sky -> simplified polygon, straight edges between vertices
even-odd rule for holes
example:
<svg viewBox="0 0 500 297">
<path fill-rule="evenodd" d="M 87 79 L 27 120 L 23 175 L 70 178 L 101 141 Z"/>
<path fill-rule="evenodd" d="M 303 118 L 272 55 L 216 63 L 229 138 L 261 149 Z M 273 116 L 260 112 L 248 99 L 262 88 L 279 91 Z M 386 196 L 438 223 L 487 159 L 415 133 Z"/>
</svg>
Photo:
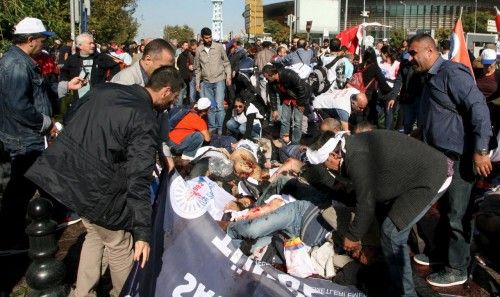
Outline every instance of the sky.
<svg viewBox="0 0 500 297">
<path fill-rule="evenodd" d="M 204 26 L 211 28 L 212 10 L 212 5 L 211 0 L 137 0 L 137 8 L 134 15 L 137 19 L 140 25 L 136 39 L 138 40 L 145 37 L 163 37 L 163 27 L 166 25 L 187 25 L 194 29 L 195 34 L 199 33 Z M 233 35 L 244 33 L 244 19 L 242 16 L 245 0 L 225 0 L 223 3 L 223 32 L 226 36 L 231 30 Z M 263 5 L 284 1 L 282 0 L 263 0 Z"/>
</svg>

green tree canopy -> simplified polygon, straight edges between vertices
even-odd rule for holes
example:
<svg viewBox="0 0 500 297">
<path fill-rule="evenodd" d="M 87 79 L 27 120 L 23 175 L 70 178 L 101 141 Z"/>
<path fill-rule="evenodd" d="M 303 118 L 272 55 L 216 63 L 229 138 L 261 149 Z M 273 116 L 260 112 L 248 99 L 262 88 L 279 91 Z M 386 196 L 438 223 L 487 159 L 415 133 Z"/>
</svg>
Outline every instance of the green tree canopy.
<svg viewBox="0 0 500 297">
<path fill-rule="evenodd" d="M 289 27 L 286 26 L 275 20 L 266 20 L 264 23 L 264 32 L 270 34 L 274 41 L 281 42 L 287 42 L 289 38 Z"/>
<path fill-rule="evenodd" d="M 478 10 L 477 12 L 476 33 L 487 33 L 487 24 L 488 20 L 495 20 L 495 14 L 493 10 L 489 11 L 482 11 Z M 463 26 L 465 32 L 474 32 L 475 15 L 475 11 L 469 11 L 468 13 L 464 12 L 462 16 Z"/>
<path fill-rule="evenodd" d="M 163 36 L 165 40 L 176 39 L 179 43 L 184 41 L 188 41 L 194 38 L 195 37 L 194 30 L 190 27 L 186 25 L 180 26 L 179 25 L 173 26 L 167 25 L 166 27 L 165 25 L 163 32 Z"/>
<path fill-rule="evenodd" d="M 390 38 L 389 43 L 391 47 L 395 49 L 399 49 L 405 39 L 405 30 L 402 28 L 394 28 L 390 31 L 389 38 Z"/>
<path fill-rule="evenodd" d="M 4 50 L 12 36 L 14 26 L 25 17 L 29 16 L 41 19 L 48 30 L 55 31 L 60 38 L 65 39 L 70 38 L 70 15 L 69 0 L 0 0 L 0 47 L 0 51 Z M 96 31 L 97 42 L 106 42 L 115 41 L 121 43 L 131 40 L 135 37 L 139 25 L 133 15 L 136 5 L 136 0 L 91 0 L 91 15 L 89 18 L 89 31 Z M 5 48 L 1 48 L 2 44 Z"/>
</svg>

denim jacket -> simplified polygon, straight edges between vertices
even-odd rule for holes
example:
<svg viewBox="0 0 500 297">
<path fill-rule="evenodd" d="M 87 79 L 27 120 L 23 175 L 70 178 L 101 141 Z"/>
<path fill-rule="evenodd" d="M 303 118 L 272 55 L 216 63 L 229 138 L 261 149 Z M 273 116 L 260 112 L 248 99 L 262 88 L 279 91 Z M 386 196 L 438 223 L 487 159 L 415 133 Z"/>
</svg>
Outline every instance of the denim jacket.
<svg viewBox="0 0 500 297">
<path fill-rule="evenodd" d="M 44 134 L 51 125 L 52 108 L 47 93 L 49 86 L 45 81 L 41 74 L 40 69 L 33 59 L 30 57 L 17 46 L 12 45 L 0 61 L 0 139 L 3 143 L 5 148 L 12 156 L 20 154 L 24 154 L 29 151 L 40 150 L 44 150 Z"/>
</svg>

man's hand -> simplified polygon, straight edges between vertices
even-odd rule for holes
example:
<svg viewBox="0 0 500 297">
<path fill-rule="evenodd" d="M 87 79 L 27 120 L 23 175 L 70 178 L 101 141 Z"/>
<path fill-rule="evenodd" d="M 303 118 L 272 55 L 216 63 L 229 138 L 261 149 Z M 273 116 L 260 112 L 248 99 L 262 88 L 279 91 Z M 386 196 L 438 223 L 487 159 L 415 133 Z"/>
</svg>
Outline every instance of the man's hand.
<svg viewBox="0 0 500 297">
<path fill-rule="evenodd" d="M 136 243 L 135 241 L 134 252 L 134 261 L 140 261 L 142 256 L 141 268 L 144 268 L 146 263 L 147 262 L 149 258 L 150 248 L 149 243 L 144 241 L 137 241 Z"/>
<path fill-rule="evenodd" d="M 69 81 L 67 85 L 68 91 L 81 89 L 86 82 L 85 80 L 79 77 L 75 77 Z"/>
<path fill-rule="evenodd" d="M 231 78 L 227 78 L 226 81 L 226 86 L 229 86 L 227 87 L 231 86 L 232 82 Z"/>
<path fill-rule="evenodd" d="M 361 245 L 360 241 L 351 241 L 349 238 L 345 237 L 343 246 L 344 250 L 348 252 L 352 252 L 353 259 L 354 258 L 359 258 L 361 249 Z"/>
<path fill-rule="evenodd" d="M 305 107 L 303 106 L 297 106 L 297 110 L 298 108 L 299 112 L 304 113 L 305 109 Z"/>
<path fill-rule="evenodd" d="M 53 120 L 52 123 L 51 128 L 49 133 L 52 138 L 53 138 L 57 137 L 60 132 L 60 131 L 57 127 L 57 126 Z"/>
<path fill-rule="evenodd" d="M 393 108 L 395 103 L 395 101 L 396 100 L 392 99 L 388 101 L 387 104 L 387 110 L 389 110 Z"/>
<path fill-rule="evenodd" d="M 196 90 L 197 92 L 201 92 L 201 88 L 199 83 L 197 83 L 196 86 Z"/>
<path fill-rule="evenodd" d="M 489 155 L 482 155 L 478 153 L 474 153 L 473 157 L 474 169 L 476 173 L 477 174 L 483 177 L 487 177 L 491 172 L 492 170 L 492 166 L 491 161 Z"/>
<path fill-rule="evenodd" d="M 279 117 L 279 115 L 278 111 L 273 111 L 272 113 L 272 117 L 273 121 L 278 121 Z"/>
</svg>

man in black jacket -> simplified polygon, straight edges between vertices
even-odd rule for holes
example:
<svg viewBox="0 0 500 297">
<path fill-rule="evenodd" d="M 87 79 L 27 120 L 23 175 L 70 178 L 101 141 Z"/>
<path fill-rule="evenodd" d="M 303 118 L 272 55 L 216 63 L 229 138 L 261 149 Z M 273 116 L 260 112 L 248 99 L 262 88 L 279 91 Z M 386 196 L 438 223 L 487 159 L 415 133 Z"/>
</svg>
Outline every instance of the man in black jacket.
<svg viewBox="0 0 500 297">
<path fill-rule="evenodd" d="M 312 146 L 307 151 L 306 155 L 311 164 L 322 164 L 334 174 L 349 178 L 357 197 L 355 216 L 344 238 L 344 249 L 353 252 L 354 257 L 359 256 L 361 248 L 360 240 L 374 222 L 376 209 L 384 209 L 385 215 L 381 228 L 381 245 L 388 264 L 391 281 L 390 296 L 416 296 L 413 280 L 407 240 L 412 227 L 440 197 L 451 182 L 448 162 L 446 157 L 436 150 L 414 139 L 392 131 L 377 130 L 350 136 L 339 134 L 335 137 L 327 132 Z"/>
<path fill-rule="evenodd" d="M 120 66 L 114 61 L 112 57 L 106 54 L 96 52 L 93 36 L 87 33 L 82 33 L 76 37 L 76 45 L 78 49 L 78 52 L 67 59 L 64 65 L 61 69 L 60 80 L 58 88 L 59 97 L 64 97 L 68 91 L 67 82 L 76 77 L 80 77 L 86 81 L 82 88 L 74 92 L 74 100 L 82 97 L 93 87 L 98 84 L 105 82 L 120 71 Z"/>
<path fill-rule="evenodd" d="M 276 67 L 271 65 L 267 65 L 261 70 L 268 83 L 268 92 L 270 99 L 273 120 L 277 122 L 279 114 L 277 110 L 278 104 L 277 100 L 279 95 L 282 106 L 280 136 L 287 144 L 289 141 L 290 121 L 293 119 L 292 135 L 291 144 L 299 144 L 302 134 L 302 120 L 305 112 L 309 112 L 309 106 L 312 94 L 310 86 L 305 81 L 301 79 L 297 73 L 290 69 L 276 69 Z"/>
<path fill-rule="evenodd" d="M 155 163 L 155 153 L 160 146 L 159 129 L 155 109 L 161 113 L 175 99 L 180 89 L 181 81 L 178 72 L 171 66 L 164 66 L 153 72 L 145 88 L 138 85 L 127 86 L 110 83 L 95 87 L 70 110 L 66 126 L 55 141 L 29 170 L 26 176 L 50 195 L 78 213 L 87 229 L 87 233 L 82 249 L 76 286 L 74 296 L 88 296 L 98 281 L 101 273 L 101 264 L 104 248 L 108 251 L 110 268 L 113 285 L 111 296 L 118 296 L 134 262 L 142 259 L 143 268 L 148 259 L 149 251 L 151 215 L 149 188 Z"/>
</svg>

